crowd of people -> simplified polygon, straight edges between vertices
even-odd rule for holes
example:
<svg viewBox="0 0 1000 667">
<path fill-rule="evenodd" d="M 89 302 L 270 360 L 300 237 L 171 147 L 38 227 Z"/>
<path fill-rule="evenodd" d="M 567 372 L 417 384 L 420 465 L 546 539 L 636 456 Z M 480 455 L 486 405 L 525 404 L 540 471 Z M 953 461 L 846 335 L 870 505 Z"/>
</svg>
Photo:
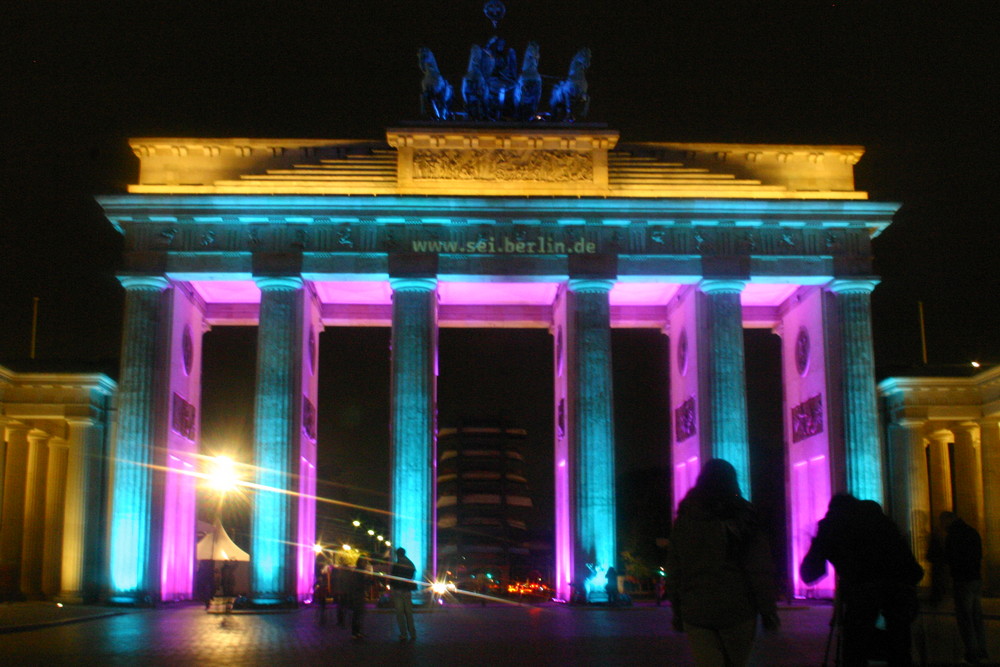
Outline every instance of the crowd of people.
<svg viewBox="0 0 1000 667">
<path fill-rule="evenodd" d="M 707 460 L 696 482 L 679 505 L 671 536 L 665 576 L 657 579 L 657 606 L 663 598 L 671 602 L 674 630 L 685 633 L 696 664 L 702 667 L 739 667 L 749 663 L 759 624 L 766 632 L 779 632 L 776 582 L 767 538 L 756 509 L 742 496 L 735 468 L 725 460 Z M 828 575 L 828 563 L 836 570 L 836 594 L 830 639 L 837 638 L 833 664 L 842 667 L 860 667 L 877 658 L 893 667 L 912 665 L 911 626 L 919 611 L 917 588 L 925 574 L 903 534 L 878 503 L 841 493 L 834 495 L 799 568 L 802 581 L 812 585 Z M 928 552 L 928 561 L 946 563 L 951 574 L 957 620 L 967 663 L 977 664 L 987 658 L 982 607 L 982 543 L 978 532 L 950 511 L 940 514 L 941 541 Z M 328 592 L 337 600 L 337 624 L 342 627 L 349 612 L 352 637 L 362 640 L 365 602 L 372 575 L 372 565 L 362 556 L 353 566 L 335 569 L 332 590 L 321 582 L 316 589 L 323 619 Z M 416 641 L 412 597 L 417 587 L 414 564 L 400 547 L 387 577 L 401 643 Z M 608 569 L 607 602 L 613 607 L 618 595 L 616 570 Z"/>
</svg>

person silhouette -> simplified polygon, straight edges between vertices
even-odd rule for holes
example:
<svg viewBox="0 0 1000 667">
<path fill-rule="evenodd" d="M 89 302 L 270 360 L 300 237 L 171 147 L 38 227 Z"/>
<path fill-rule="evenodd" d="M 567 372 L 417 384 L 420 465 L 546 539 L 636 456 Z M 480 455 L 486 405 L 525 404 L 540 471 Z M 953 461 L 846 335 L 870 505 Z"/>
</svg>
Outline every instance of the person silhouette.
<svg viewBox="0 0 1000 667">
<path fill-rule="evenodd" d="M 696 665 L 723 665 L 733 667 L 747 664 L 752 650 L 758 615 L 762 617 L 765 629 L 774 632 L 780 625 L 776 610 L 776 596 L 770 551 L 753 506 L 741 496 L 735 468 L 723 459 L 711 459 L 703 466 L 696 483 L 681 502 L 671 535 L 671 547 L 666 568 L 668 593 L 673 609 L 675 630 L 686 632 Z"/>
<path fill-rule="evenodd" d="M 876 647 L 876 622 L 880 613 L 885 620 L 887 660 L 891 666 L 912 664 L 910 627 L 917 613 L 916 584 L 923 578 L 923 571 L 895 524 L 883 513 L 880 504 L 870 500 L 860 500 L 846 492 L 831 497 L 826 516 L 819 522 L 817 532 L 800 566 L 800 574 L 804 582 L 811 584 L 826 576 L 826 562 L 832 563 L 837 573 L 837 593 L 841 607 L 839 616 L 843 632 L 842 654 L 844 667 L 866 666 Z"/>
</svg>

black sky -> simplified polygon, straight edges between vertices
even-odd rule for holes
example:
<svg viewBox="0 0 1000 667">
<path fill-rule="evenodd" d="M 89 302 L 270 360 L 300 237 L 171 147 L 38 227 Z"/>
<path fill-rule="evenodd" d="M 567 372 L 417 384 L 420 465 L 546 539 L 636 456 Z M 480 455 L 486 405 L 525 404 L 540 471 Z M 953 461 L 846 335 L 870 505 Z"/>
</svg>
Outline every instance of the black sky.
<svg viewBox="0 0 1000 667">
<path fill-rule="evenodd" d="M 799 142 L 861 144 L 869 149 L 856 170 L 858 185 L 877 199 L 904 203 L 893 224 L 875 243 L 876 269 L 884 280 L 872 298 L 880 377 L 921 361 L 916 301 L 925 302 L 930 362 L 960 371 L 971 358 L 1000 363 L 996 207 L 997 68 L 994 2 L 900 3 L 877 1 L 612 2 L 511 0 L 500 32 L 520 53 L 529 39 L 540 42 L 543 74 L 562 74 L 577 48 L 591 46 L 591 120 L 607 122 L 627 140 Z M 472 43 L 482 43 L 492 32 L 477 0 L 441 2 L 264 2 L 217 1 L 196 3 L 14 2 L 2 11 L 2 118 L 0 128 L 0 363 L 27 368 L 32 297 L 40 297 L 38 356 L 45 363 L 116 369 L 123 296 L 113 275 L 120 262 L 121 240 L 101 214 L 93 195 L 119 192 L 136 179 L 137 163 L 125 141 L 132 136 L 204 136 L 380 138 L 386 127 L 417 116 L 417 47 L 431 47 L 444 73 L 457 81 Z M 387 331 L 324 333 L 324 382 L 342 382 L 325 388 L 328 438 L 350 450 L 362 443 L 383 442 L 387 408 L 367 404 L 358 388 L 387 373 Z M 458 418 L 468 411 L 460 399 L 477 395 L 465 371 L 484 341 L 542 364 L 551 352 L 542 333 L 466 332 L 446 332 L 450 351 L 442 356 L 442 416 Z M 649 385 L 648 367 L 634 363 L 621 391 L 647 397 L 619 421 L 634 422 L 620 437 L 654 453 L 661 444 L 656 429 L 656 392 L 632 391 Z M 521 414 L 521 401 L 547 401 L 547 381 L 491 365 L 489 373 L 506 392 L 480 397 L 497 411 Z M 632 354 L 659 355 L 664 342 L 627 332 L 617 334 L 615 364 L 627 370 Z M 346 452 L 331 459 L 346 484 L 379 485 L 353 470 Z M 242 428 L 221 420 L 204 424 L 206 438 Z M 221 397 L 239 383 L 222 378 L 205 378 Z M 223 332 L 212 332 L 214 350 L 233 349 Z M 548 408 L 527 420 L 544 425 Z"/>
</svg>

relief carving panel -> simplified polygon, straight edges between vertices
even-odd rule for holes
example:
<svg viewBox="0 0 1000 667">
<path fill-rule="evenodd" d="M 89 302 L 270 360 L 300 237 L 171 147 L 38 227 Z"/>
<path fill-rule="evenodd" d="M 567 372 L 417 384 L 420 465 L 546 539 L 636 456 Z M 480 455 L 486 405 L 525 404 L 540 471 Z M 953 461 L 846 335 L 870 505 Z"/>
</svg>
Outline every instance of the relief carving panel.
<svg viewBox="0 0 1000 667">
<path fill-rule="evenodd" d="M 565 150 L 468 150 L 444 149 L 440 150 L 415 150 L 413 156 L 413 179 L 418 180 L 473 180 L 496 181 L 570 182 L 590 182 L 595 177 L 592 154 Z"/>
</svg>

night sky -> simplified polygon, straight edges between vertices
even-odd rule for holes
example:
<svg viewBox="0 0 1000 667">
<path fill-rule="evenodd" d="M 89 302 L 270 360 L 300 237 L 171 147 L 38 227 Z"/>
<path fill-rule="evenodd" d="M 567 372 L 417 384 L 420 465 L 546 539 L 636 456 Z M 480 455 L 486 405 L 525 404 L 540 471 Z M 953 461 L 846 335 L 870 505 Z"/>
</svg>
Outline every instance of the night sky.
<svg viewBox="0 0 1000 667">
<path fill-rule="evenodd" d="M 619 130 L 623 140 L 862 144 L 869 150 L 856 169 L 857 185 L 876 199 L 903 203 L 892 226 L 875 243 L 876 272 L 884 279 L 872 298 L 878 375 L 922 371 L 917 301 L 924 302 L 930 366 L 964 374 L 971 359 L 1000 363 L 1000 321 L 995 194 L 998 175 L 991 149 L 996 137 L 997 59 L 992 45 L 994 3 L 895 3 L 879 1 L 611 2 L 510 0 L 499 32 L 520 54 L 529 39 L 541 43 L 541 73 L 561 76 L 578 47 L 592 48 L 590 119 Z M 115 278 L 122 243 L 93 200 L 95 194 L 118 193 L 138 175 L 126 138 L 144 136 L 381 138 L 387 126 L 416 117 L 420 76 L 415 55 L 419 46 L 431 47 L 444 74 L 456 82 L 465 68 L 470 43 L 484 43 L 493 32 L 477 0 L 442 2 L 250 2 L 175 3 L 155 14 L 148 3 L 15 2 L 3 10 L 0 230 L 0 363 L 16 368 L 101 369 L 116 374 L 123 296 Z M 533 484 L 543 508 L 550 501 L 551 420 L 550 341 L 543 331 L 447 330 L 441 336 L 440 422 L 505 415 L 529 429 L 541 465 Z M 388 330 L 335 329 L 323 334 L 320 442 L 328 454 L 322 470 L 340 485 L 326 490 L 362 504 L 387 505 Z M 620 472 L 624 479 L 647 480 L 666 462 L 666 339 L 652 331 L 615 331 L 614 353 Z M 208 333 L 203 430 L 206 445 L 250 441 L 254 343 L 252 329 Z M 773 377 L 778 349 L 772 336 L 755 332 L 748 336 L 756 401 L 753 445 L 774 456 L 774 401 L 781 402 Z M 27 363 L 33 297 L 40 297 L 37 364 Z M 644 499 L 633 493 L 622 501 L 640 507 Z"/>
</svg>

